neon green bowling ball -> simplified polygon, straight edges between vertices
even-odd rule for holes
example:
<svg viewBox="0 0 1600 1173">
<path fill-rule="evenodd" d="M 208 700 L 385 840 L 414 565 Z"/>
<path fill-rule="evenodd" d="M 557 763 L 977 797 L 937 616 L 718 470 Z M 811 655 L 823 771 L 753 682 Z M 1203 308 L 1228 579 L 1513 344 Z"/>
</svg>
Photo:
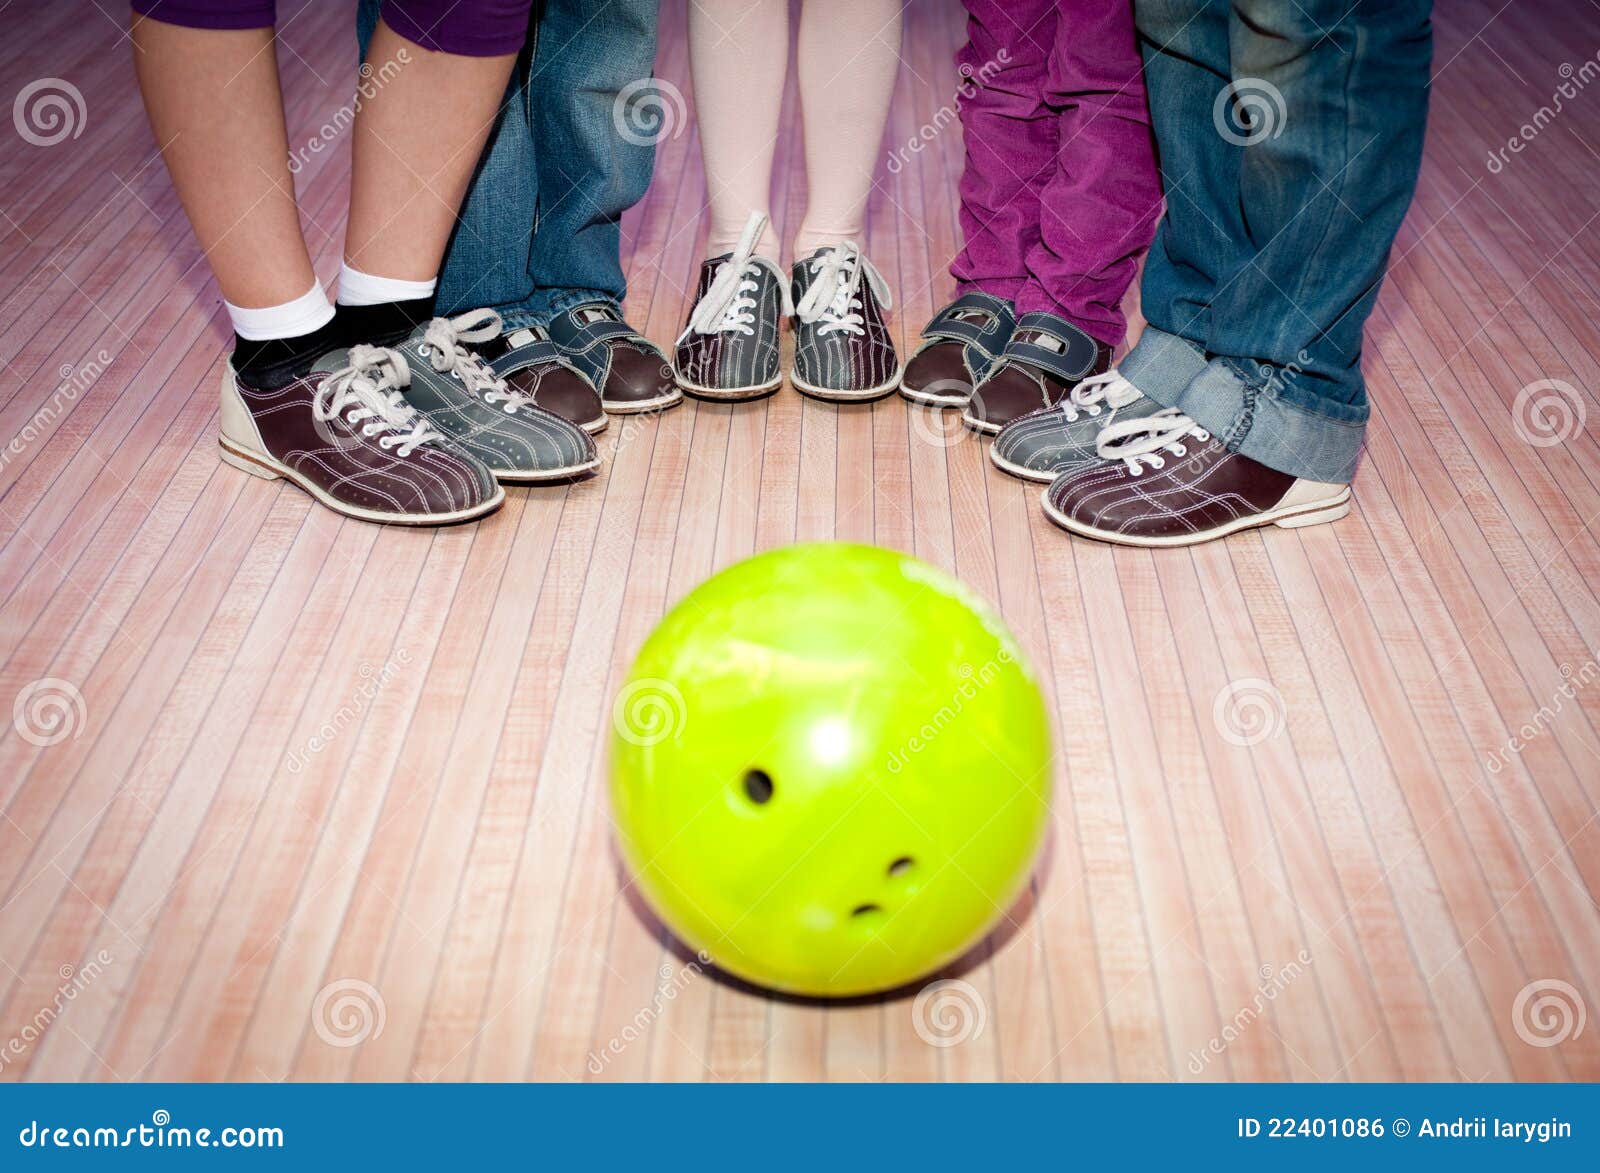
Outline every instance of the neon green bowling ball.
<svg viewBox="0 0 1600 1173">
<path fill-rule="evenodd" d="M 825 542 L 777 549 L 734 565 L 700 585 L 668 614 L 645 643 L 613 708 L 611 792 L 620 849 L 645 899 L 680 939 L 730 973 L 766 987 L 804 995 L 847 996 L 896 988 L 943 967 L 976 943 L 1012 905 L 1025 885 L 1045 833 L 1051 784 L 1049 729 L 1043 698 L 1009 631 L 984 603 L 958 581 L 907 555 L 867 546 Z"/>
</svg>

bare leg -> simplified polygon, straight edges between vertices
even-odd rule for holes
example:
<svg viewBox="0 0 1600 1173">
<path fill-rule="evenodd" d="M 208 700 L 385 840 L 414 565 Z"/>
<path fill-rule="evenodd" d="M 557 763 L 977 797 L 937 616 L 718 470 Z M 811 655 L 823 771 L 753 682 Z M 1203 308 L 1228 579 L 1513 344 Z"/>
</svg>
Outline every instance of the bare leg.
<svg viewBox="0 0 1600 1173">
<path fill-rule="evenodd" d="M 472 57 L 429 51 L 405 39 L 380 21 L 367 54 L 373 77 L 389 78 L 362 107 L 355 122 L 351 205 L 344 258 L 351 267 L 375 275 L 406 280 L 433 280 L 470 180 L 497 113 L 516 56 Z"/>
<path fill-rule="evenodd" d="M 133 23 L 136 71 L 152 129 L 184 208 L 226 300 L 237 306 L 262 307 L 282 304 L 308 292 L 315 280 L 300 228 L 291 176 L 272 29 L 206 31 L 139 17 Z"/>
<path fill-rule="evenodd" d="M 150 122 L 181 201 L 227 301 L 245 307 L 280 305 L 304 294 L 315 283 L 295 204 L 272 29 L 205 31 L 138 17 L 133 26 L 136 68 Z M 379 24 L 370 55 L 376 74 L 384 61 L 399 67 L 362 107 L 355 121 L 352 198 L 345 256 L 354 267 L 382 276 L 430 281 L 436 274 L 458 207 L 494 118 L 515 56 L 470 57 L 427 51 Z"/>
</svg>

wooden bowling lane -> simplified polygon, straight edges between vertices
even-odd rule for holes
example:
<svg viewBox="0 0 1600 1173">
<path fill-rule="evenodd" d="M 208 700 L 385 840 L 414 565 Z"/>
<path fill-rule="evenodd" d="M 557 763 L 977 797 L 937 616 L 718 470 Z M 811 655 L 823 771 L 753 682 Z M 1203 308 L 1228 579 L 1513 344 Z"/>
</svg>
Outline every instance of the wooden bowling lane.
<svg viewBox="0 0 1600 1173">
<path fill-rule="evenodd" d="M 227 321 L 143 126 L 115 8 L 73 4 L 30 7 L 27 35 L 0 42 L 6 78 L 65 78 L 84 98 L 80 135 L 0 154 L 0 711 L 16 714 L 0 736 L 0 1079 L 1342 1080 L 1600 1079 L 1600 1033 L 1562 1027 L 1600 1008 L 1600 459 L 1600 203 L 1592 179 L 1600 97 L 1584 93 L 1501 167 L 1487 161 L 1554 94 L 1573 55 L 1569 7 L 1558 0 L 1463 0 L 1437 9 L 1436 79 L 1425 170 L 1366 340 L 1374 414 L 1351 517 L 1333 526 L 1254 534 L 1187 551 L 1116 550 L 1066 538 L 956 421 L 889 401 L 836 409 L 794 395 L 612 422 L 601 476 L 573 487 L 513 491 L 500 514 L 478 526 L 404 533 L 337 520 L 285 485 L 243 477 L 215 460 L 216 396 Z M 992 937 L 924 994 L 835 1005 L 771 997 L 719 977 L 673 943 L 629 888 L 611 849 L 603 788 L 612 699 L 635 651 L 666 607 L 719 567 L 777 544 L 832 537 L 896 546 L 957 574 L 1002 611 L 1039 670 L 1057 722 L 1056 800 L 1049 849 L 1029 893 Z M 964 15 L 954 0 L 912 2 L 886 152 L 936 126 L 875 191 L 865 248 L 896 290 L 893 326 L 903 352 L 952 289 L 961 134 L 945 115 Z M 651 193 L 624 221 L 630 319 L 664 345 L 680 330 L 704 241 L 705 184 L 692 115 L 663 139 Z M 347 99 L 351 6 L 314 0 L 281 33 L 291 143 L 307 142 Z M 341 139 L 298 174 L 307 237 L 325 284 L 336 276 L 350 158 Z M 797 96 L 790 86 L 774 178 L 774 217 L 787 237 L 807 194 Z M 658 73 L 691 102 L 682 0 L 665 0 Z"/>
</svg>

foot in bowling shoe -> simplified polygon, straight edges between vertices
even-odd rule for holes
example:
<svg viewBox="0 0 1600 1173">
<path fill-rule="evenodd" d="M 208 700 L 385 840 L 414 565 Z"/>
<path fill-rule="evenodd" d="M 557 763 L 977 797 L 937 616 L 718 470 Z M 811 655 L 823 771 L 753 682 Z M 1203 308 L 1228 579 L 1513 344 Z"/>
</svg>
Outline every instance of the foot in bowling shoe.
<svg viewBox="0 0 1600 1173">
<path fill-rule="evenodd" d="M 499 315 L 482 309 L 452 318 L 436 318 L 417 329 L 397 350 L 407 362 L 410 377 L 404 395 L 441 434 L 486 464 L 503 483 L 534 483 L 570 479 L 594 471 L 600 460 L 593 441 L 581 427 L 537 406 L 513 390 L 472 347 L 501 333 Z"/>
</svg>

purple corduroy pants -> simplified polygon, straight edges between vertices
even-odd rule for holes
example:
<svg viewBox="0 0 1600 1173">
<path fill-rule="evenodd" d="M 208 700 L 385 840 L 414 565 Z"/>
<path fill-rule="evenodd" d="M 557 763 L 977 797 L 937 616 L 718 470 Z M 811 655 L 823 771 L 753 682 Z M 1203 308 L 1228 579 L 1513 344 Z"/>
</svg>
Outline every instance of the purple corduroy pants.
<svg viewBox="0 0 1600 1173">
<path fill-rule="evenodd" d="M 963 291 L 977 289 L 1014 300 L 1019 314 L 1043 310 L 1063 317 L 1113 347 L 1122 341 L 1126 324 L 1120 305 L 1160 215 L 1161 195 L 1130 0 L 966 0 L 969 40 L 956 57 L 963 78 L 958 98 L 966 157 L 960 188 L 960 218 L 965 244 L 951 268 Z"/>
</svg>

